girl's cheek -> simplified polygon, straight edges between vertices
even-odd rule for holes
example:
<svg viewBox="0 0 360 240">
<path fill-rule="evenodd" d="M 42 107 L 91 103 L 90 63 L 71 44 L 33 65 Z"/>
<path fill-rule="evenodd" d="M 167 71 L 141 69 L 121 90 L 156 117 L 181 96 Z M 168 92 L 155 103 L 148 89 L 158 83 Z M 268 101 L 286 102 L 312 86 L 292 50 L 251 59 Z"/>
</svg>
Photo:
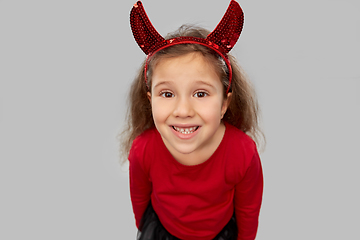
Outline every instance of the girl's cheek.
<svg viewBox="0 0 360 240">
<path fill-rule="evenodd" d="M 170 104 L 160 100 L 154 99 L 153 98 L 152 105 L 153 118 L 158 118 L 164 116 L 169 113 L 169 109 L 170 109 L 169 105 Z"/>
</svg>

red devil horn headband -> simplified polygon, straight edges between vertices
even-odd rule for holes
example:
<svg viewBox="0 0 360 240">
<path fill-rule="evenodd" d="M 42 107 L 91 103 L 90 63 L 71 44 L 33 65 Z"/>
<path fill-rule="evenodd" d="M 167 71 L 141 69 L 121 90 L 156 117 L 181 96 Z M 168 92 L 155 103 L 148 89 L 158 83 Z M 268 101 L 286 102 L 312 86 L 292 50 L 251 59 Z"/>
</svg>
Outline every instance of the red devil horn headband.
<svg viewBox="0 0 360 240">
<path fill-rule="evenodd" d="M 210 33 L 205 39 L 194 37 L 181 37 L 165 40 L 156 30 L 151 23 L 140 0 L 137 2 L 132 9 L 130 15 L 130 23 L 133 34 L 136 41 L 145 54 L 147 54 L 147 58 L 145 66 L 145 81 L 147 81 L 147 76 L 146 76 L 148 61 L 151 56 L 162 49 L 175 45 L 182 44 L 199 44 L 212 49 L 220 55 L 224 60 L 229 70 L 229 85 L 227 91 L 228 92 L 230 88 L 232 76 L 231 64 L 228 59 L 227 54 L 233 47 L 236 43 L 239 37 L 243 27 L 244 17 L 242 9 L 235 0 L 231 0 L 230 4 L 225 14 L 220 22 L 213 32 Z"/>
</svg>

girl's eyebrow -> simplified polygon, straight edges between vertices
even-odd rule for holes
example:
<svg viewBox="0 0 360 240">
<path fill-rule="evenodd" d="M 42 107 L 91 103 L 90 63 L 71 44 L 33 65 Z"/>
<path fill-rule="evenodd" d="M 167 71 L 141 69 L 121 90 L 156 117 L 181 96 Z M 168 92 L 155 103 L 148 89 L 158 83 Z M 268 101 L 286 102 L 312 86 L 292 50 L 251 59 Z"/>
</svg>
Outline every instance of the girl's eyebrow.
<svg viewBox="0 0 360 240">
<path fill-rule="evenodd" d="M 196 84 L 209 86 L 210 87 L 214 89 L 216 89 L 216 87 L 210 83 L 206 82 L 207 81 L 198 80 L 194 82 L 196 83 Z M 162 85 L 173 85 L 173 82 L 171 81 L 161 81 L 155 85 L 154 88 L 156 88 Z"/>
<path fill-rule="evenodd" d="M 203 84 L 208 86 L 214 89 L 216 89 L 215 86 L 210 83 L 203 81 L 199 80 L 195 82 L 198 84 Z"/>
<path fill-rule="evenodd" d="M 170 81 L 161 81 L 155 85 L 154 88 L 155 88 L 161 85 L 172 85 L 172 82 Z"/>
</svg>

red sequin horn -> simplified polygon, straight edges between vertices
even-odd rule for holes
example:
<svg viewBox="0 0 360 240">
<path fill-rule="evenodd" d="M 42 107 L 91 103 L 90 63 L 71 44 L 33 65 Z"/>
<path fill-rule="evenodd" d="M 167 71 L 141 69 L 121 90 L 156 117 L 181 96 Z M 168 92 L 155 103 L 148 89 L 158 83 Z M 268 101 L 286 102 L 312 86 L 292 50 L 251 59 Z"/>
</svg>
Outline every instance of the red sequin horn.
<svg viewBox="0 0 360 240">
<path fill-rule="evenodd" d="M 240 6 L 235 0 L 231 0 L 230 4 L 225 14 L 215 29 L 206 38 L 188 37 L 179 37 L 166 40 L 158 33 L 151 23 L 140 0 L 133 7 L 130 14 L 130 23 L 133 34 L 136 41 L 145 54 L 147 54 L 147 58 L 145 66 L 145 80 L 147 83 L 147 67 L 149 59 L 152 55 L 161 50 L 168 47 L 179 44 L 199 44 L 211 48 L 223 58 L 229 70 L 229 84 L 227 92 L 229 92 L 231 84 L 232 75 L 231 64 L 226 54 L 233 48 L 237 41 L 243 28 L 244 16 L 243 12 Z"/>
</svg>

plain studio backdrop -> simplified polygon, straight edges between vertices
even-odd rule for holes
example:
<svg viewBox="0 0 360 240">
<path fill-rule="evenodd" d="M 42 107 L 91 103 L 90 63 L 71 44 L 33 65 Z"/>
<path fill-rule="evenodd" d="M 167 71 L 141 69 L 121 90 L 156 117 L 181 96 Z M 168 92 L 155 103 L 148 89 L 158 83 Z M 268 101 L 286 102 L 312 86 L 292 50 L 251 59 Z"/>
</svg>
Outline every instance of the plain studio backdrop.
<svg viewBox="0 0 360 240">
<path fill-rule="evenodd" d="M 145 56 L 133 39 L 129 24 L 129 13 L 135 1 L 125 0 L 105 0 L 21 1 L 0 0 L 0 141 L 0 239 L 8 240 L 33 239 L 41 240 L 84 239 L 135 239 L 136 229 L 130 201 L 127 165 L 120 167 L 116 136 L 123 125 L 126 108 L 126 97 L 130 83 Z M 264 170 L 265 188 L 257 240 L 338 239 L 360 239 L 358 228 L 360 212 L 359 176 L 360 94 L 360 2 L 356 0 L 311 0 L 299 1 L 277 0 L 244 0 L 240 2 L 245 14 L 245 25 L 240 39 L 232 51 L 256 87 L 262 111 L 262 125 L 267 138 L 267 148 L 261 155 Z M 145 9 L 157 30 L 163 35 L 178 28 L 182 23 L 196 23 L 213 31 L 228 6 L 229 1 L 189 1 L 143 0 Z"/>
</svg>

